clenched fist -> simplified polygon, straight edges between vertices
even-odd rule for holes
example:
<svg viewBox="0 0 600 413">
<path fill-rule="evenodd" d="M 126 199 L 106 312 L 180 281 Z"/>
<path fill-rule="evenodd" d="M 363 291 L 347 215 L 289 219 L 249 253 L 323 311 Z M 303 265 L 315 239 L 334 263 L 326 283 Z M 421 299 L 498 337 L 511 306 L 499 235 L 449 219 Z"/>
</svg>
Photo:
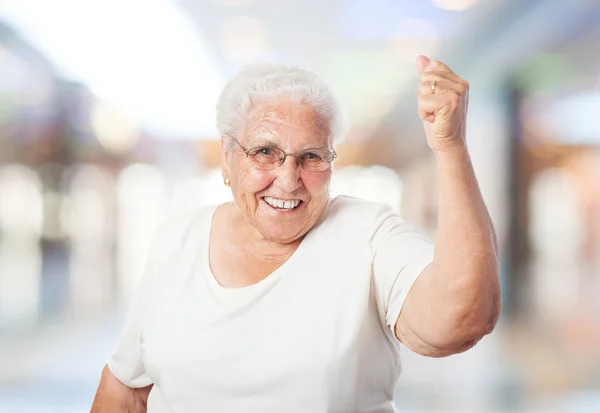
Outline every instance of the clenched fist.
<svg viewBox="0 0 600 413">
<path fill-rule="evenodd" d="M 423 119 L 424 127 L 428 144 L 434 152 L 447 150 L 460 145 L 465 145 L 466 133 L 466 122 L 468 103 L 469 83 L 457 75 L 444 63 L 430 59 L 420 54 L 417 58 L 417 66 L 419 73 L 418 102 L 418 115 Z"/>
</svg>

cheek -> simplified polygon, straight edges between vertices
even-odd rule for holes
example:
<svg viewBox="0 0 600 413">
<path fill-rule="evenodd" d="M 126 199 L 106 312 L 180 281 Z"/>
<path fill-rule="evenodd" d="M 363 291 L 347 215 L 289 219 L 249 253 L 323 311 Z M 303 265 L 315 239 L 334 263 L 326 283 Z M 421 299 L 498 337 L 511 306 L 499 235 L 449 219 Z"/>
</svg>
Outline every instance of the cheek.
<svg viewBox="0 0 600 413">
<path fill-rule="evenodd" d="M 302 176 L 302 180 L 305 186 L 309 193 L 313 196 L 317 196 L 324 195 L 328 192 L 329 184 L 331 176 L 331 171 L 326 172 L 316 173 L 307 173 Z"/>
<path fill-rule="evenodd" d="M 257 170 L 253 168 L 247 168 L 240 171 L 239 178 L 239 192 L 241 193 L 250 194 L 259 192 L 263 190 L 273 182 L 273 178 L 268 172 Z"/>
</svg>

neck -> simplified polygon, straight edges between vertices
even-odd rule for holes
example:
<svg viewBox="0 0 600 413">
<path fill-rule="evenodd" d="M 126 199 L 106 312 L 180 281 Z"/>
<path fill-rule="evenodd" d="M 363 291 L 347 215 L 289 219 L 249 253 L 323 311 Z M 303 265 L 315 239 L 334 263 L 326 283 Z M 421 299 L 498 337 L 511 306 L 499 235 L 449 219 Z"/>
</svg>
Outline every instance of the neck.
<svg viewBox="0 0 600 413">
<path fill-rule="evenodd" d="M 302 241 L 304 235 L 297 238 L 290 242 L 283 242 L 267 238 L 250 223 L 244 216 L 235 203 L 233 203 L 235 218 L 233 221 L 235 224 L 230 227 L 231 235 L 239 240 L 238 245 L 243 246 L 244 254 L 250 256 L 259 262 L 277 262 L 288 259 L 297 248 Z"/>
</svg>

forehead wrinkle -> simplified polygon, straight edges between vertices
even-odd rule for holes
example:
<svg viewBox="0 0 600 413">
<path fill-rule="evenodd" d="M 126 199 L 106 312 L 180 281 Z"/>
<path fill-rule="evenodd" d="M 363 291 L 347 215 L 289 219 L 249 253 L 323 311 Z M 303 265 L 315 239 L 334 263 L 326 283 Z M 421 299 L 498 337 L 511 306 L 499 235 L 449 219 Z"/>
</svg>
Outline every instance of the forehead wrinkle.
<svg viewBox="0 0 600 413">
<path fill-rule="evenodd" d="M 246 135 L 249 141 L 254 145 L 262 145 L 261 141 L 271 145 L 277 144 L 270 137 L 274 138 L 280 135 L 285 127 L 299 131 L 306 131 L 309 135 L 318 137 L 319 142 L 324 135 L 328 135 L 328 128 L 325 119 L 322 119 L 314 109 L 308 105 L 302 104 L 303 105 L 286 106 L 276 105 L 265 107 L 256 107 L 251 110 L 249 114 L 246 130 Z M 324 145 L 315 143 L 311 138 L 308 143 L 301 145 L 305 148 L 317 148 Z"/>
<path fill-rule="evenodd" d="M 271 146 L 276 145 L 275 138 L 278 134 L 276 130 L 270 125 L 266 125 L 261 123 L 248 130 L 247 137 L 246 135 L 247 142 L 253 146 L 259 146 L 266 145 Z"/>
<path fill-rule="evenodd" d="M 281 116 L 270 109 L 269 111 L 264 112 L 257 114 L 250 113 L 247 124 L 246 130 L 247 134 L 251 136 L 257 134 L 265 134 L 270 135 L 275 134 L 278 129 L 279 129 L 279 125 L 277 121 Z"/>
<path fill-rule="evenodd" d="M 264 146 L 275 147 L 279 147 L 279 145 L 273 139 L 269 139 L 269 137 L 262 135 L 260 136 L 256 136 L 255 138 L 251 139 L 252 145 L 253 146 Z"/>
</svg>

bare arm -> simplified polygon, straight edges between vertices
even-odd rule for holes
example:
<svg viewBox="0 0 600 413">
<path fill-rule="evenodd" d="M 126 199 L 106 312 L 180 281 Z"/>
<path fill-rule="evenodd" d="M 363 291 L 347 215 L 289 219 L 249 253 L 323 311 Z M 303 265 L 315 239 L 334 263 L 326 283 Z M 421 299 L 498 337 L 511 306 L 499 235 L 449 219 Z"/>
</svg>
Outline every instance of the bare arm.
<svg viewBox="0 0 600 413">
<path fill-rule="evenodd" d="M 138 389 L 130 388 L 119 381 L 112 373 L 106 365 L 102 372 L 101 378 L 98 389 L 91 408 L 91 413 L 144 413 L 148 410 L 146 409 L 148 396 L 153 385 Z"/>
<path fill-rule="evenodd" d="M 411 349 L 421 354 L 440 357 L 468 350 L 495 327 L 501 308 L 500 284 L 498 274 L 498 250 L 496 237 L 492 222 L 482 197 L 467 148 L 465 137 L 469 84 L 454 73 L 443 63 L 420 56 L 417 60 L 420 78 L 418 95 L 419 115 L 423 120 L 428 144 L 436 155 L 439 189 L 438 234 L 433 263 L 426 268 L 416 281 L 407 297 L 395 327 L 397 337 Z"/>
<path fill-rule="evenodd" d="M 457 147 L 452 150 L 437 153 L 439 181 L 439 202 L 438 233 L 433 264 L 427 267 L 417 280 L 408 296 L 396 325 L 396 335 L 411 349 L 421 354 L 440 357 L 468 350 L 484 336 L 492 331 L 497 321 L 501 307 L 499 280 L 497 242 L 493 226 L 479 189 L 466 147 Z"/>
</svg>

